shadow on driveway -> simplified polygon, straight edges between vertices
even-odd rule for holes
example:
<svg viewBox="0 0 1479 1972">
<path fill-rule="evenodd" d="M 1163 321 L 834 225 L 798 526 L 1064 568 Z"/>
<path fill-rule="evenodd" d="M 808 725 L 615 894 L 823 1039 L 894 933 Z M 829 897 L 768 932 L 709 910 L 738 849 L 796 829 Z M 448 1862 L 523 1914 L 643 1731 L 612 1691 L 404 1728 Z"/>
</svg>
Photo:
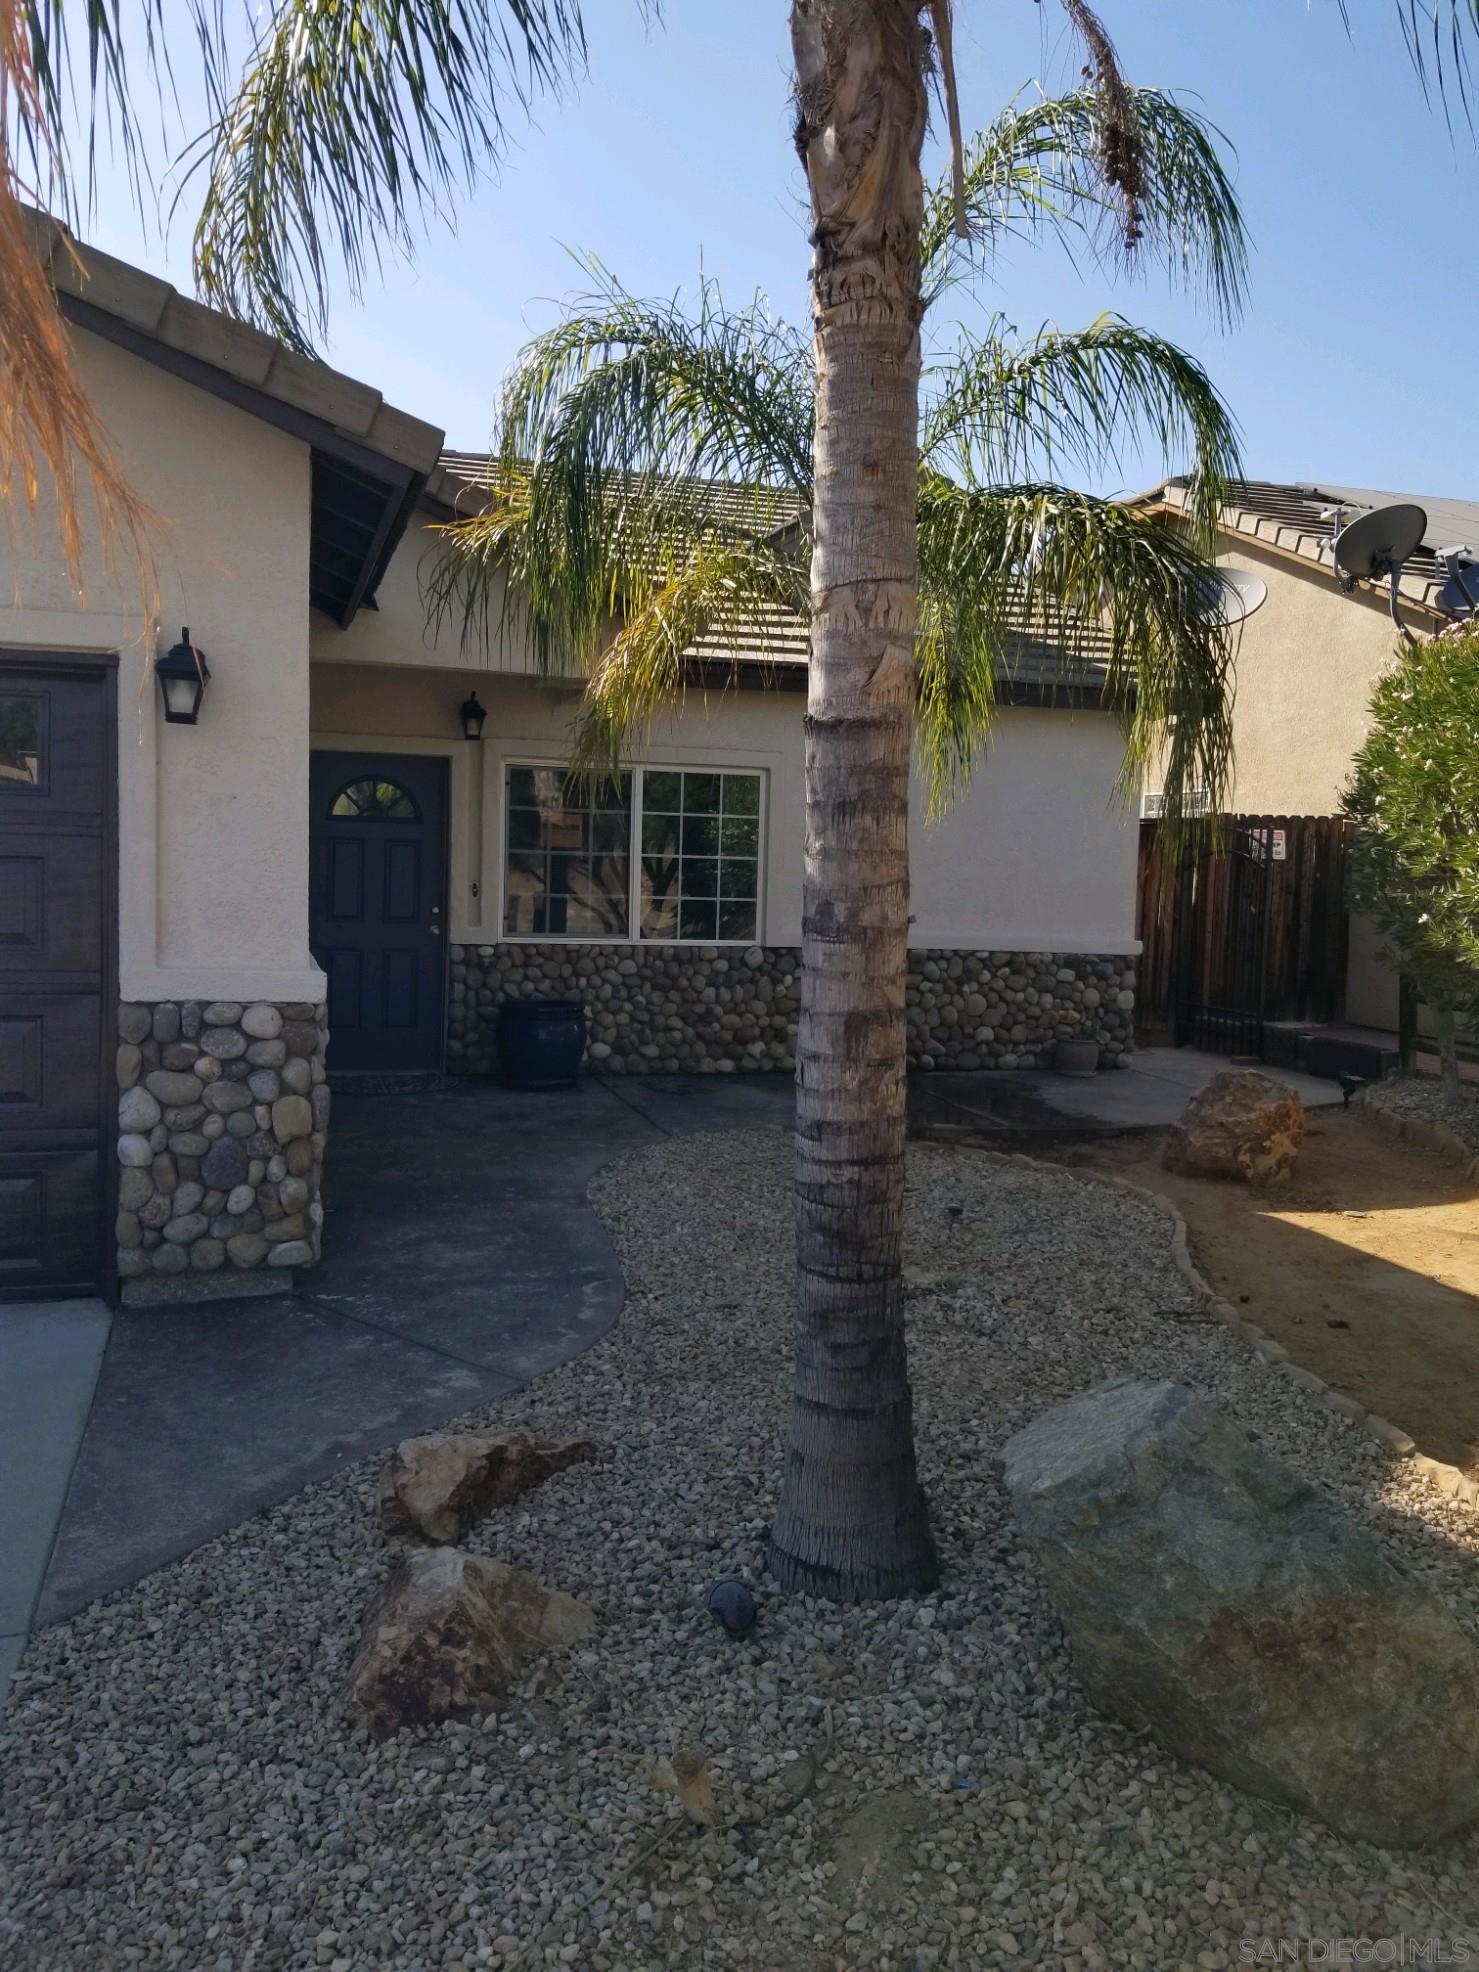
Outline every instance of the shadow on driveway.
<svg viewBox="0 0 1479 1972">
<path fill-rule="evenodd" d="M 793 1092 L 789 1076 L 588 1081 L 577 1090 L 532 1095 L 474 1083 L 435 1093 L 337 1097 L 325 1173 L 325 1259 L 290 1299 L 219 1302 L 202 1307 L 122 1311 L 116 1315 L 36 1613 L 47 1623 L 158 1567 L 339 1466 L 507 1393 L 593 1344 L 617 1318 L 625 1289 L 616 1257 L 584 1195 L 592 1174 L 625 1151 L 677 1134 L 790 1122 Z"/>
<path fill-rule="evenodd" d="M 593 1344 L 615 1321 L 624 1295 L 619 1265 L 584 1193 L 592 1175 L 619 1154 L 671 1135 L 791 1122 L 794 1094 L 790 1076 L 593 1078 L 576 1090 L 530 1095 L 479 1082 L 435 1093 L 337 1096 L 326 1167 L 325 1259 L 292 1297 L 116 1313 L 37 1609 L 37 1621 L 52 1621 L 172 1559 L 319 1476 L 515 1389 Z M 1223 1062 L 1211 1056 L 1155 1051 L 1124 1071 L 1076 1081 L 1046 1073 L 917 1076 L 911 1085 L 911 1122 L 1001 1135 L 1018 1146 L 1166 1124 Z M 1307 1101 L 1339 1100 L 1335 1085 L 1290 1075 Z"/>
</svg>

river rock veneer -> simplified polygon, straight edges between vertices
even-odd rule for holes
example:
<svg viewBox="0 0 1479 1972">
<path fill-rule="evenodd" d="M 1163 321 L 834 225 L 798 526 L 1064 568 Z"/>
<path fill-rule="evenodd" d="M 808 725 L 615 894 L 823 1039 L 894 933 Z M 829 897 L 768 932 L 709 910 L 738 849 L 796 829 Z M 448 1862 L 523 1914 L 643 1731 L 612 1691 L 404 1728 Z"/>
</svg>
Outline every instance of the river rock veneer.
<svg viewBox="0 0 1479 1972">
<path fill-rule="evenodd" d="M 799 1008 L 800 951 L 794 947 L 569 946 L 505 944 L 452 946 L 447 1061 L 454 1072 L 487 1073 L 494 1069 L 496 1011 L 506 998 L 543 997 L 579 1000 L 588 1011 L 590 1065 L 611 1073 L 737 1073 L 792 1070 Z M 1092 1032 L 1105 1065 L 1115 1065 L 1133 1049 L 1134 967 L 1128 957 L 922 949 L 910 952 L 907 1000 L 909 1066 L 918 1069 L 1012 1069 L 1047 1065 L 1058 1038 Z"/>
<path fill-rule="evenodd" d="M 1309 1812 L 1346 1835 L 1394 1847 L 1429 1844 L 1479 1818 L 1479 1646 L 1433 1592 L 1389 1561 L 1372 1536 L 1325 1494 L 1266 1453 L 1226 1415 L 1181 1384 L 1121 1378 L 1049 1409 L 1007 1442 L 1001 1459 L 1012 1506 L 1063 1624 L 1078 1678 L 1097 1707 L 1248 1792 Z"/>
<path fill-rule="evenodd" d="M 119 1006 L 117 1051 L 119 1192 L 116 1226 L 117 1264 L 126 1302 L 243 1291 L 243 1277 L 274 1269 L 286 1284 L 293 1270 L 318 1258 L 323 1211 L 319 1192 L 331 1097 L 325 1080 L 326 1008 L 309 1003 L 183 1001 Z"/>
</svg>

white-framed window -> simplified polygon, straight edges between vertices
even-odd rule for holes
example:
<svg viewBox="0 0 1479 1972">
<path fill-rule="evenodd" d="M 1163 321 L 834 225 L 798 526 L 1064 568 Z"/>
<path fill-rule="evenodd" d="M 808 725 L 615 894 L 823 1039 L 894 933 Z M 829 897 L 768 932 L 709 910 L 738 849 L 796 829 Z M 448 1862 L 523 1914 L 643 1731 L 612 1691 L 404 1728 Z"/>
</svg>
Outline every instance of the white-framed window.
<svg viewBox="0 0 1479 1972">
<path fill-rule="evenodd" d="M 757 770 L 702 767 L 644 767 L 612 776 L 574 776 L 561 766 L 511 761 L 504 766 L 504 838 L 501 934 L 505 938 L 750 944 L 759 936 L 764 834 L 764 775 Z"/>
<path fill-rule="evenodd" d="M 1204 817 L 1211 813 L 1210 793 L 1204 788 L 1191 788 L 1186 791 L 1183 803 L 1183 813 L 1188 817 Z M 1164 813 L 1165 799 L 1163 792 L 1158 790 L 1144 790 L 1141 795 L 1140 814 L 1142 820 L 1159 820 Z"/>
</svg>

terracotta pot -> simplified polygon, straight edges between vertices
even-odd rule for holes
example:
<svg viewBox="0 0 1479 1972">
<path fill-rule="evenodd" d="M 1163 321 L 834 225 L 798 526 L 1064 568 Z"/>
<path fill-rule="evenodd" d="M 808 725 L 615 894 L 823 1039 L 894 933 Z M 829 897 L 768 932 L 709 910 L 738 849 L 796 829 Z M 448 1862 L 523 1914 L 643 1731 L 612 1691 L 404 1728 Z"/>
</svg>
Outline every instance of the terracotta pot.
<svg viewBox="0 0 1479 1972">
<path fill-rule="evenodd" d="M 1100 1047 L 1096 1038 L 1068 1038 L 1058 1040 L 1055 1046 L 1054 1062 L 1058 1073 L 1074 1076 L 1092 1076 L 1098 1067 Z"/>
</svg>

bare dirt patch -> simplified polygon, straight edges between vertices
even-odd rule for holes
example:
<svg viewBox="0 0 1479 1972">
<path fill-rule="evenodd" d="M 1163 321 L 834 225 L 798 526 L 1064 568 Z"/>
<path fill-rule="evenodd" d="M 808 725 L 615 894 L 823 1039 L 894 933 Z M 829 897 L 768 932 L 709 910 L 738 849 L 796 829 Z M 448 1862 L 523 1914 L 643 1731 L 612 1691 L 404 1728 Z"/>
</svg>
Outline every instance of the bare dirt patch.
<svg viewBox="0 0 1479 1972">
<path fill-rule="evenodd" d="M 1263 1189 L 1172 1174 L 1161 1166 L 1162 1136 L 1065 1148 L 1063 1161 L 1102 1168 L 1172 1199 L 1185 1217 L 1193 1256 L 1206 1279 L 1289 1350 L 1292 1359 L 1405 1429 L 1429 1457 L 1479 1472 L 1479 1189 L 1435 1153 L 1388 1138 L 1347 1112 L 1334 1109 L 1310 1112 L 1303 1146 L 1288 1179 Z"/>
</svg>

